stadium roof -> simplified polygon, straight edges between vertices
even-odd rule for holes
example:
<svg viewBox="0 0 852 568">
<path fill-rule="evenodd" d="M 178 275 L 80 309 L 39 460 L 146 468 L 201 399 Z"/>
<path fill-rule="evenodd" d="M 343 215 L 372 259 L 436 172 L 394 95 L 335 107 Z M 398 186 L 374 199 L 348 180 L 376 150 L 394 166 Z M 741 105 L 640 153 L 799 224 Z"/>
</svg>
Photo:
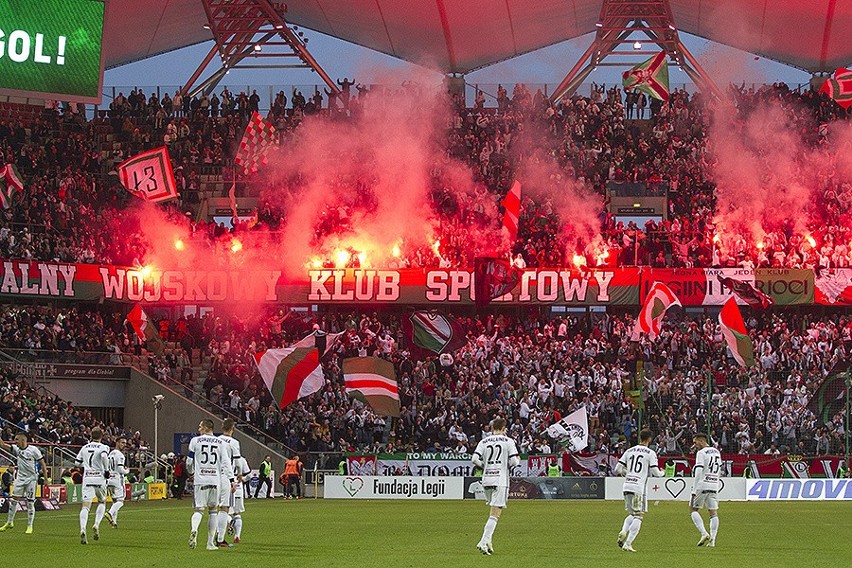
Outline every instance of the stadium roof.
<svg viewBox="0 0 852 568">
<path fill-rule="evenodd" d="M 403 59 L 450 72 L 462 73 L 594 31 L 601 9 L 602 0 L 348 0 L 290 0 L 286 17 L 287 21 Z M 669 0 L 678 30 L 734 47 L 813 72 L 829 71 L 852 62 L 852 47 L 844 30 L 852 30 L 852 0 Z M 201 0 L 113 0 L 109 3 L 105 36 L 106 66 L 114 67 L 212 39 L 211 31 L 202 27 L 207 21 Z"/>
</svg>

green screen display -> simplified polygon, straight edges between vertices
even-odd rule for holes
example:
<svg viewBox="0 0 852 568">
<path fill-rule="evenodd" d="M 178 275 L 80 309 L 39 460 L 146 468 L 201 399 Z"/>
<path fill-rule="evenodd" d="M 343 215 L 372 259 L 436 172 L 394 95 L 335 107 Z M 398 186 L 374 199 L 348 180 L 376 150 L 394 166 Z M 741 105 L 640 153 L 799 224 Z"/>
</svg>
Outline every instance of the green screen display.
<svg viewBox="0 0 852 568">
<path fill-rule="evenodd" d="M 0 0 L 0 89 L 10 89 L 27 93 L 44 93 L 51 98 L 99 102 L 102 73 L 102 44 L 105 6 L 103 1 L 89 0 Z"/>
</svg>

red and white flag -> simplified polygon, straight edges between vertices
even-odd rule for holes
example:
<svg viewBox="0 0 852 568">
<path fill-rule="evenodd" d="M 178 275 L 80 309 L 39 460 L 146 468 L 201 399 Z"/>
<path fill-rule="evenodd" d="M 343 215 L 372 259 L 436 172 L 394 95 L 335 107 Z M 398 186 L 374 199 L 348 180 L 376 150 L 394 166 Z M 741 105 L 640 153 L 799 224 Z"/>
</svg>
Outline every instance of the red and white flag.
<svg viewBox="0 0 852 568">
<path fill-rule="evenodd" d="M 147 347 L 157 354 L 161 353 L 165 347 L 164 343 L 153 323 L 149 320 L 148 316 L 142 308 L 140 304 L 136 304 L 127 315 L 126 320 L 132 327 L 137 335 L 141 340 L 146 342 Z"/>
<path fill-rule="evenodd" d="M 157 203 L 176 198 L 178 194 L 171 162 L 166 147 L 160 147 L 134 156 L 123 162 L 116 168 L 122 185 L 131 193 L 146 201 Z"/>
<path fill-rule="evenodd" d="M 746 328 L 738 306 L 734 297 L 730 297 L 724 305 L 719 315 L 719 321 L 723 337 L 733 357 L 742 367 L 753 367 L 755 363 L 753 351 L 753 345 Z"/>
<path fill-rule="evenodd" d="M 325 384 L 323 370 L 320 364 L 318 348 L 287 348 L 271 349 L 256 353 L 254 357 L 259 373 L 279 408 L 283 408 L 292 402 L 319 391 Z"/>
<path fill-rule="evenodd" d="M 267 155 L 270 149 L 276 145 L 276 131 L 271 122 L 263 118 L 258 112 L 254 112 L 248 124 L 234 160 L 235 164 L 241 166 L 245 173 L 255 173 L 261 165 L 267 165 Z"/>
<path fill-rule="evenodd" d="M 519 220 L 521 205 L 521 186 L 520 182 L 516 180 L 508 193 L 501 203 L 505 211 L 503 219 L 503 227 L 508 233 L 510 243 L 514 244 L 517 239 L 519 224 Z"/>
<path fill-rule="evenodd" d="M 662 321 L 667 310 L 673 305 L 682 305 L 678 298 L 665 284 L 658 282 L 654 282 L 649 291 L 644 304 L 635 322 L 631 340 L 638 341 L 643 332 L 652 340 L 656 339 L 660 333 Z"/>
</svg>

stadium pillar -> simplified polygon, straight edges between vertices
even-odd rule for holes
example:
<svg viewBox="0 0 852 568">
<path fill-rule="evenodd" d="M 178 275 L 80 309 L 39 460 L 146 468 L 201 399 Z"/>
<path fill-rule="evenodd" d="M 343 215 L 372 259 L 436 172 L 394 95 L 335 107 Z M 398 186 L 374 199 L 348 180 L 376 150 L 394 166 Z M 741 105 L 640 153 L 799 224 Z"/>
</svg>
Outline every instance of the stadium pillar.
<svg viewBox="0 0 852 568">
<path fill-rule="evenodd" d="M 292 26 L 283 18 L 287 10 L 286 4 L 267 0 L 201 0 L 209 23 L 205 27 L 209 28 L 216 43 L 187 82 L 182 91 L 185 96 L 193 96 L 201 91 L 210 92 L 230 69 L 307 68 L 315 71 L 334 94 L 341 92 L 339 88 L 307 50 L 307 39 L 297 26 Z M 195 85 L 204 70 L 217 53 L 221 59 L 223 66 L 199 85 Z M 245 59 L 259 61 L 277 61 L 273 64 L 244 64 Z"/>
<path fill-rule="evenodd" d="M 685 69 L 701 90 L 718 98 L 722 94 L 681 42 L 674 21 L 669 0 L 603 0 L 594 40 L 563 80 L 550 96 L 551 103 L 563 97 L 572 95 L 592 70 L 599 65 L 623 65 L 627 69 L 647 59 L 649 51 L 642 49 L 618 49 L 626 44 L 632 44 L 637 41 L 644 46 L 655 46 L 667 54 L 669 60 Z M 614 63 L 602 63 L 604 59 L 614 55 L 623 56 L 631 61 Z M 635 39 L 638 34 L 641 40 Z"/>
</svg>

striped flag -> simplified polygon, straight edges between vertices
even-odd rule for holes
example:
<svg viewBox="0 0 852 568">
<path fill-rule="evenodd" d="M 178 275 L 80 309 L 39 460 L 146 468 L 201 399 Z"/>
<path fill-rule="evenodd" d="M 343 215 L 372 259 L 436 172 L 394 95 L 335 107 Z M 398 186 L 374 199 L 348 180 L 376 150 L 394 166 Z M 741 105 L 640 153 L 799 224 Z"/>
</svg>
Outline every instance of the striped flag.
<svg viewBox="0 0 852 568">
<path fill-rule="evenodd" d="M 436 354 L 455 351 L 467 344 L 466 332 L 461 322 L 439 312 L 429 311 L 416 311 L 403 320 L 403 329 L 408 345 L 421 352 L 429 352 Z M 425 355 L 429 353 L 420 353 L 417 355 Z"/>
<path fill-rule="evenodd" d="M 138 302 L 131 310 L 125 319 L 132 327 L 139 338 L 145 342 L 148 349 L 159 355 L 164 350 L 165 345 L 154 324 L 150 321 L 148 316 Z"/>
<path fill-rule="evenodd" d="M 725 303 L 719 315 L 719 322 L 721 326 L 723 337 L 727 345 L 735 360 L 743 367 L 750 367 L 755 365 L 752 342 L 748 334 L 742 317 L 734 297 L 730 297 Z"/>
<path fill-rule="evenodd" d="M 644 92 L 653 97 L 663 101 L 668 101 L 669 95 L 668 65 L 665 52 L 663 50 L 655 56 L 635 66 L 622 74 L 624 90 L 633 88 Z"/>
<path fill-rule="evenodd" d="M 842 108 L 847 109 L 852 105 L 852 70 L 845 68 L 837 68 L 832 77 L 827 78 L 820 89 L 820 92 L 826 93 L 829 97 L 836 101 Z"/>
<path fill-rule="evenodd" d="M 509 192 L 503 200 L 501 204 L 504 209 L 503 227 L 508 233 L 510 243 L 514 244 L 517 240 L 521 202 L 521 184 L 516 180 Z"/>
<path fill-rule="evenodd" d="M 346 392 L 352 397 L 368 404 L 378 414 L 386 416 L 398 417 L 400 413 L 398 388 L 393 363 L 377 357 L 356 357 L 343 360 L 343 370 Z"/>
<path fill-rule="evenodd" d="M 319 359 L 319 351 L 315 348 L 290 348 L 271 349 L 254 354 L 255 361 L 262 379 L 280 408 L 284 408 L 290 403 L 319 391 L 325 385 L 325 379 Z"/>
<path fill-rule="evenodd" d="M 14 164 L 7 164 L 0 169 L 0 203 L 4 209 L 10 209 L 14 195 L 23 191 L 24 185 L 19 172 Z"/>
<path fill-rule="evenodd" d="M 258 112 L 254 112 L 247 126 L 234 160 L 235 165 L 242 166 L 244 173 L 256 173 L 260 166 L 267 164 L 267 155 L 269 151 L 276 143 L 276 131 L 271 122 L 263 118 Z"/>
<path fill-rule="evenodd" d="M 667 310 L 673 305 L 682 305 L 678 298 L 664 283 L 654 282 L 649 291 L 644 304 L 635 322 L 631 337 L 631 341 L 638 341 L 642 333 L 647 335 L 650 340 L 656 339 L 661 330 L 661 324 Z"/>
</svg>

